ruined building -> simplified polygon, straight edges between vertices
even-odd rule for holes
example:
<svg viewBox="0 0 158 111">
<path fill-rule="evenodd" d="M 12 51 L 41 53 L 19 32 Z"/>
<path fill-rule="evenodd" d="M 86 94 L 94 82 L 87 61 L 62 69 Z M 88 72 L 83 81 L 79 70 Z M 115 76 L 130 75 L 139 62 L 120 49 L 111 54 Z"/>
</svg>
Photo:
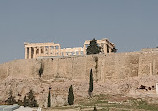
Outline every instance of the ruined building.
<svg viewBox="0 0 158 111">
<path fill-rule="evenodd" d="M 49 57 L 64 56 L 81 55 L 86 55 L 86 51 L 87 45 L 88 45 L 90 44 L 90 40 L 86 40 L 84 43 L 84 46 L 83 47 L 67 48 L 63 48 L 62 50 L 60 44 L 56 44 L 52 42 L 48 43 L 24 43 L 25 49 L 25 59 L 29 59 L 41 57 Z M 111 53 L 113 48 L 116 48 L 114 47 L 116 46 L 107 39 L 105 38 L 101 40 L 97 40 L 97 43 L 100 47 L 101 45 L 102 50 L 101 53 L 108 54 L 106 53 Z"/>
</svg>

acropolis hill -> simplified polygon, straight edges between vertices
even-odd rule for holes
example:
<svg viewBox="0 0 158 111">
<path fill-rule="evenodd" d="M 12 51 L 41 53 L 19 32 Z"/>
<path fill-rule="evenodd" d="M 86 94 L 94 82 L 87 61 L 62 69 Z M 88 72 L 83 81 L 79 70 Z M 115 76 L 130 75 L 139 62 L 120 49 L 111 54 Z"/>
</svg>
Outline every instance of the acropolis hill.
<svg viewBox="0 0 158 111">
<path fill-rule="evenodd" d="M 105 42 L 106 45 L 103 44 L 103 49 L 101 54 L 89 55 L 84 54 L 85 48 L 75 48 L 68 52 L 68 49 L 63 50 L 58 47 L 59 51 L 54 51 L 57 50 L 53 48 L 51 43 L 50 46 L 46 46 L 38 47 L 42 44 L 25 44 L 25 59 L 21 60 L 16 60 L 6 63 L 0 65 L 0 82 L 1 80 L 0 89 L 0 100 L 3 102 L 8 96 L 9 90 L 13 90 L 13 93 L 17 100 L 19 99 L 22 100 L 27 92 L 29 92 L 29 89 L 33 89 L 34 92 L 40 106 L 47 106 L 48 87 L 52 87 L 52 98 L 56 99 L 52 100 L 52 105 L 64 105 L 66 101 L 68 88 L 71 84 L 74 86 L 74 91 L 75 97 L 84 97 L 88 96 L 87 91 L 88 91 L 89 77 L 90 69 L 92 69 L 95 82 L 94 85 L 94 94 L 99 94 L 103 93 L 108 94 L 123 94 L 135 96 L 139 95 L 147 94 L 151 94 L 157 97 L 156 90 L 145 92 L 140 92 L 136 90 L 140 85 L 151 86 L 155 86 L 158 81 L 158 48 L 152 49 L 143 49 L 137 52 L 114 53 L 110 50 L 116 46 L 108 41 L 108 43 Z M 41 77 L 39 77 L 39 69 L 43 66 L 43 73 Z M 68 55 L 71 53 L 72 55 Z"/>
</svg>

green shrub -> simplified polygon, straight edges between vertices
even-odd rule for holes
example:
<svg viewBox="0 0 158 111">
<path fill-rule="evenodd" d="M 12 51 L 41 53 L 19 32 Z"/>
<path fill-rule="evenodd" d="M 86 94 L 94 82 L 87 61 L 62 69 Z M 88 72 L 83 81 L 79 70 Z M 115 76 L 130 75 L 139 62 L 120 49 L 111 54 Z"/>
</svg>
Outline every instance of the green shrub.
<svg viewBox="0 0 158 111">
<path fill-rule="evenodd" d="M 95 40 L 95 38 L 92 40 L 91 40 L 89 45 L 86 50 L 87 51 L 87 55 L 94 54 L 99 54 L 101 51 L 101 47 L 99 45 L 98 47 L 97 40 Z"/>
<path fill-rule="evenodd" d="M 69 105 L 73 105 L 74 103 L 74 97 L 72 85 L 71 85 L 69 89 L 68 99 L 68 103 Z"/>
<path fill-rule="evenodd" d="M 39 76 L 41 77 L 43 73 L 43 67 L 42 62 L 39 70 Z"/>
<path fill-rule="evenodd" d="M 92 111 L 97 111 L 96 105 L 95 107 L 94 105 L 94 110 Z"/>
<path fill-rule="evenodd" d="M 51 107 L 51 99 L 50 88 L 49 89 L 48 98 L 48 102 L 47 106 L 50 107 Z"/>
<path fill-rule="evenodd" d="M 90 71 L 90 75 L 89 88 L 88 92 L 90 97 L 92 96 L 93 88 L 93 77 L 92 68 Z"/>
<path fill-rule="evenodd" d="M 10 90 L 8 99 L 5 101 L 7 104 L 12 105 L 17 103 L 14 96 L 13 97 L 13 92 Z"/>
<path fill-rule="evenodd" d="M 26 94 L 28 95 L 24 97 L 24 104 L 25 108 L 26 106 L 33 107 L 38 107 L 37 100 L 35 98 L 34 94 L 32 90 L 31 90 Z"/>
</svg>

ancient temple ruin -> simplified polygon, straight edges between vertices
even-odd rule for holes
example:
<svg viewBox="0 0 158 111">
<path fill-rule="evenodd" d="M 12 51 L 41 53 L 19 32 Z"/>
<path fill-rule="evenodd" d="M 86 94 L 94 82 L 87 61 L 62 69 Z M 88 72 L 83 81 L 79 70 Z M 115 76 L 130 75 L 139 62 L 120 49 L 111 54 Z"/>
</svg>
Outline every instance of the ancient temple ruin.
<svg viewBox="0 0 158 111">
<path fill-rule="evenodd" d="M 90 40 L 86 40 L 83 47 L 67 48 L 61 48 L 60 44 L 57 44 L 53 42 L 45 43 L 26 43 L 26 42 L 24 43 L 25 51 L 25 59 L 31 59 L 41 57 L 58 57 L 63 56 L 82 55 L 86 55 L 86 51 L 87 47 L 90 43 Z M 105 54 L 113 52 L 113 49 L 115 49 L 115 45 L 108 40 L 108 39 L 105 38 L 101 40 L 97 40 L 97 45 L 98 43 L 99 47 L 100 45 L 102 50 L 101 53 Z"/>
</svg>

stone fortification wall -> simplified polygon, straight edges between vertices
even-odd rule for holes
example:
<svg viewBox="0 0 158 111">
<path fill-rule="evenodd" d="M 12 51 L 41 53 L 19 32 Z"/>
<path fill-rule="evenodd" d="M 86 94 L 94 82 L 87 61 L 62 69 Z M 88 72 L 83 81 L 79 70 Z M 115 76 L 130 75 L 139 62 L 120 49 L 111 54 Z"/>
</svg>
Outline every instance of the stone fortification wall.
<svg viewBox="0 0 158 111">
<path fill-rule="evenodd" d="M 41 66 L 42 64 L 44 71 L 42 75 L 42 78 L 46 80 L 55 79 L 60 79 L 64 78 L 69 79 L 88 79 L 90 70 L 92 67 L 93 71 L 94 79 L 97 81 L 104 81 L 107 79 L 123 79 L 127 77 L 131 77 L 145 75 L 158 75 L 158 51 L 140 51 L 140 52 L 118 53 L 114 54 L 100 55 L 94 55 L 67 57 L 63 58 L 43 59 L 37 59 L 17 60 L 6 63 L 0 65 L 0 78 L 1 80 L 5 80 L 5 78 L 13 78 L 18 79 L 18 78 L 22 79 L 29 78 L 39 78 L 38 74 Z"/>
<path fill-rule="evenodd" d="M 158 50 L 154 49 L 156 50 L 152 50 L 148 51 L 144 50 L 145 51 L 140 52 L 139 63 L 139 71 L 138 72 L 139 76 L 150 75 L 158 75 Z"/>
<path fill-rule="evenodd" d="M 0 78 L 1 80 L 10 79 L 19 79 L 36 78 L 38 77 L 37 73 L 40 67 L 40 61 L 32 60 L 26 60 L 22 59 L 24 60 L 17 60 L 9 62 L 2 64 L 0 64 Z"/>
</svg>

